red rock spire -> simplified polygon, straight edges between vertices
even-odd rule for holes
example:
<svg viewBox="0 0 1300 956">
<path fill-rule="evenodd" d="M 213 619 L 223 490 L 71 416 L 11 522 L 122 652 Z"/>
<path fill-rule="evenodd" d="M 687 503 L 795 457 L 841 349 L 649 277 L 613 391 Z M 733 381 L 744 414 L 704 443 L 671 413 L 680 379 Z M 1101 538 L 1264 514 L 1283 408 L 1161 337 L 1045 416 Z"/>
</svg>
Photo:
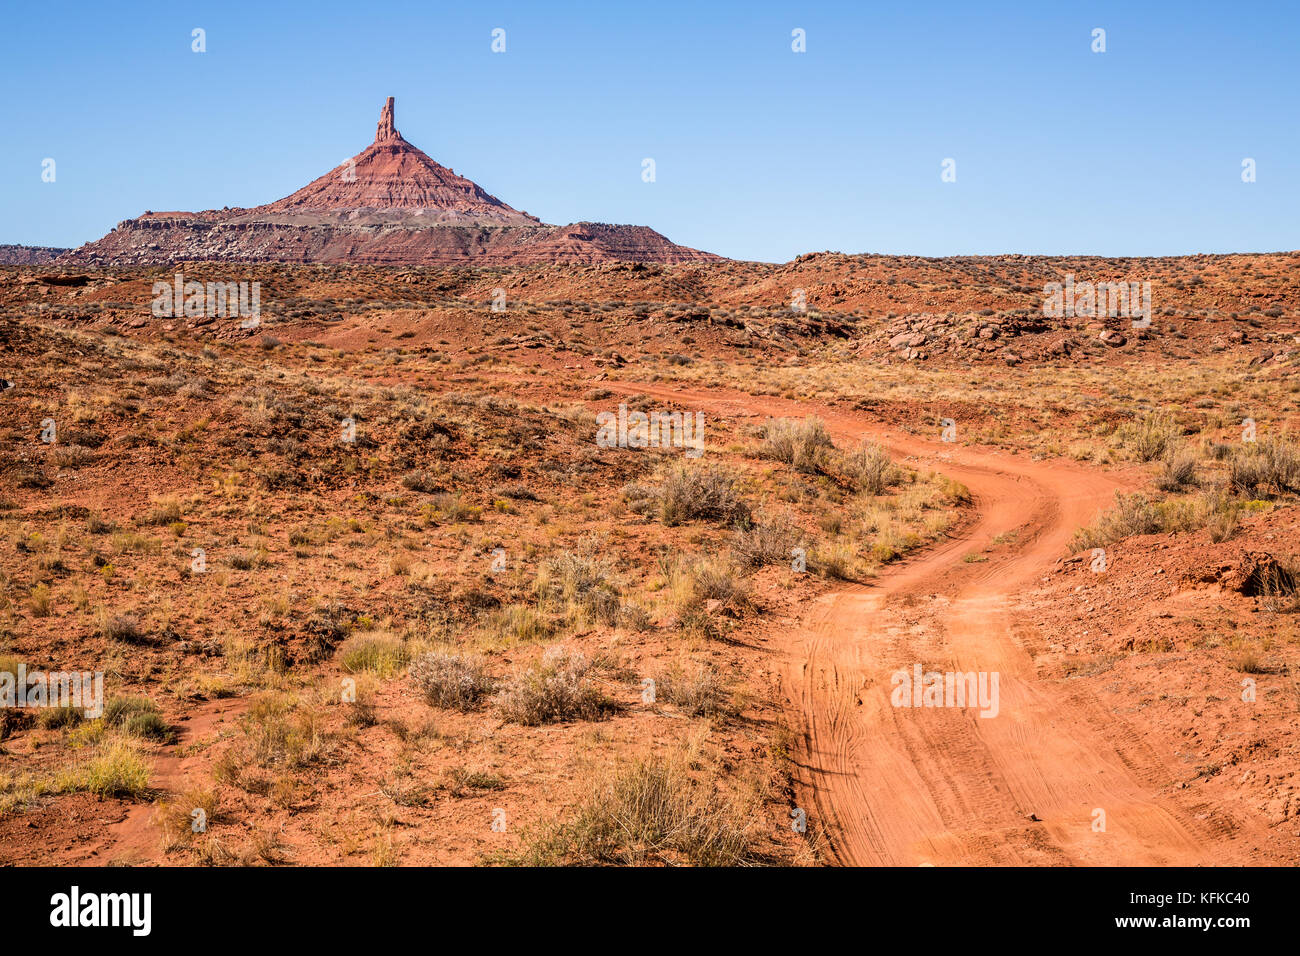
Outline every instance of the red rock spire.
<svg viewBox="0 0 1300 956">
<path fill-rule="evenodd" d="M 394 97 L 389 96 L 382 110 L 376 133 L 376 144 L 400 141 L 401 137 L 394 124 Z"/>
</svg>

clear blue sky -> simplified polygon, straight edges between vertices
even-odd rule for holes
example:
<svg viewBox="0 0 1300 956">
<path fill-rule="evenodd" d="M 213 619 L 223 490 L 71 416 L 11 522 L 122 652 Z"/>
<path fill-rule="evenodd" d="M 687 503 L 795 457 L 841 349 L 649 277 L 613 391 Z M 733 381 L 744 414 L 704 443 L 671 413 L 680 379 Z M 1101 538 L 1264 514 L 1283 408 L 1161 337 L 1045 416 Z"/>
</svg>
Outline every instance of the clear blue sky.
<svg viewBox="0 0 1300 956">
<path fill-rule="evenodd" d="M 675 241 L 734 257 L 781 261 L 818 249 L 927 255 L 1001 253 L 1140 255 L 1300 249 L 1300 4 L 1293 2 L 946 3 L 942 2 L 519 2 L 111 3 L 7 2 L 0 40 L 0 241 L 72 247 L 143 211 L 256 205 L 284 196 L 369 145 L 384 97 L 396 96 L 398 127 L 408 140 L 510 204 L 554 223 L 591 220 L 650 225 Z M 206 29 L 207 53 L 190 52 L 194 27 Z M 941 161 L 956 159 L 957 182 L 940 182 Z M 791 52 L 791 30 L 806 30 L 807 53 Z M 1240 181 L 1245 156 L 1257 160 L 1257 182 Z M 506 29 L 506 53 L 489 49 L 494 27 Z M 1106 29 L 1107 53 L 1090 51 L 1096 27 Z M 56 183 L 40 181 L 45 157 L 56 159 Z M 644 157 L 656 160 L 657 182 L 641 181 Z"/>
</svg>

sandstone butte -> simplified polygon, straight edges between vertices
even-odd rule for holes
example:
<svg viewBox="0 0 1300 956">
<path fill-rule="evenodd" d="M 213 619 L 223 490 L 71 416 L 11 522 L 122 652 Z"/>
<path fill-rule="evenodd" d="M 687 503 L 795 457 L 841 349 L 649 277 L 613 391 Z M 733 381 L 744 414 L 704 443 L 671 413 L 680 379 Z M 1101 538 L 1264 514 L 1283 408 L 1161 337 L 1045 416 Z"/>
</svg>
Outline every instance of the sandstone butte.
<svg viewBox="0 0 1300 956">
<path fill-rule="evenodd" d="M 162 264 L 183 261 L 298 262 L 501 266 L 558 263 L 721 261 L 722 257 L 676 244 L 649 227 L 585 222 L 556 227 L 508 205 L 407 142 L 396 128 L 393 97 L 389 97 L 381 113 L 374 141 L 364 151 L 290 195 L 264 206 L 193 212 L 150 212 L 121 222 L 108 235 L 62 255 L 58 261 L 111 265 Z"/>
</svg>

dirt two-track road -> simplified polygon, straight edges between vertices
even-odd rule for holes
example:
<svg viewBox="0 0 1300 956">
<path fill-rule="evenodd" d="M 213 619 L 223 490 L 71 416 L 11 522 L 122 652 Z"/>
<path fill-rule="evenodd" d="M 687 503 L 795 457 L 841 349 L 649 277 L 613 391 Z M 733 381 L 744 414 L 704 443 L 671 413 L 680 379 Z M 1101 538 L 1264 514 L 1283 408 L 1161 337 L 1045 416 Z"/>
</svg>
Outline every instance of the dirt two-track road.
<svg viewBox="0 0 1300 956">
<path fill-rule="evenodd" d="M 1212 818 L 1179 804 L 1174 786 L 1178 772 L 1125 722 L 1091 695 L 1082 681 L 1040 677 L 1020 634 L 1035 630 L 1018 607 L 1020 592 L 1035 585 L 1063 553 L 1073 530 L 1092 521 L 1127 483 L 1123 477 L 1070 462 L 1040 461 L 943 442 L 922 440 L 881 427 L 863 415 L 737 392 L 679 389 L 658 384 L 607 382 L 608 387 L 730 417 L 821 417 L 842 448 L 867 437 L 883 444 L 897 460 L 935 470 L 969 487 L 975 515 L 940 544 L 890 569 L 867 585 L 839 587 L 817 599 L 796 627 L 775 638 L 791 725 L 797 735 L 798 792 L 810 819 L 823 827 L 833 860 L 846 865 L 1228 865 L 1250 863 L 1248 846 L 1267 842 L 1267 830 L 1255 820 Z M 985 718 L 976 707 L 893 707 L 891 674 L 918 664 L 926 671 L 998 673 L 998 712 Z M 967 563 L 964 556 L 993 544 L 986 562 Z"/>
</svg>

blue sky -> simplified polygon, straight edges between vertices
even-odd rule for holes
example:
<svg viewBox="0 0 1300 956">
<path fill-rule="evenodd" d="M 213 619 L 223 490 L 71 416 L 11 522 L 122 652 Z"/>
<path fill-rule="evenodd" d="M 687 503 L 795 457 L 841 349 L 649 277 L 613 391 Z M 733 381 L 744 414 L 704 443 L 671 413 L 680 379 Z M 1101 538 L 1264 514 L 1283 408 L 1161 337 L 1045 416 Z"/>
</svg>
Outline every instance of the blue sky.
<svg viewBox="0 0 1300 956">
<path fill-rule="evenodd" d="M 408 140 L 510 204 L 554 223 L 590 220 L 650 225 L 678 242 L 734 257 L 778 261 L 819 249 L 933 255 L 997 253 L 1139 255 L 1300 249 L 1300 3 L 919 3 L 609 2 L 437 3 L 96 3 L 7 3 L 1 45 L 0 241 L 72 247 L 143 211 L 257 205 L 284 196 L 369 145 L 384 97 L 396 96 L 397 126 Z M 506 53 L 491 52 L 491 30 L 506 29 Z M 194 27 L 206 30 L 207 53 L 190 51 Z M 1091 52 L 1093 28 L 1106 29 L 1106 53 Z M 794 28 L 806 30 L 806 54 L 790 50 Z M 943 159 L 956 160 L 956 183 L 941 182 Z M 1257 182 L 1240 180 L 1245 157 L 1256 160 Z M 656 182 L 641 181 L 645 157 L 656 162 Z M 56 182 L 40 179 L 46 157 L 56 161 Z"/>
</svg>

